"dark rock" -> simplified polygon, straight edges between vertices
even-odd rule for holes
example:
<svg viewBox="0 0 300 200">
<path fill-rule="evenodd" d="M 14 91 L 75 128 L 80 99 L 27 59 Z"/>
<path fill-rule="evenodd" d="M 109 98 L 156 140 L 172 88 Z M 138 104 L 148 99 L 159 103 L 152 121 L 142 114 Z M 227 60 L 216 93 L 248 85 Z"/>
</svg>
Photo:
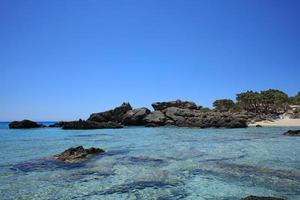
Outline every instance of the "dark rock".
<svg viewBox="0 0 300 200">
<path fill-rule="evenodd" d="M 159 126 L 165 125 L 166 118 L 165 116 L 162 112 L 158 111 L 153 111 L 144 118 L 145 121 L 147 126 L 157 126 L 161 125 Z"/>
<path fill-rule="evenodd" d="M 288 131 L 284 133 L 284 135 L 291 136 L 300 136 L 300 130 L 288 130 Z"/>
<path fill-rule="evenodd" d="M 256 127 L 261 128 L 262 126 L 258 124 L 257 126 L 256 124 Z"/>
<path fill-rule="evenodd" d="M 242 200 L 285 200 L 283 198 L 269 197 L 263 197 L 253 196 L 249 196 L 241 199 Z"/>
<path fill-rule="evenodd" d="M 14 129 L 21 129 L 34 128 L 38 128 L 45 127 L 44 125 L 40 124 L 37 123 L 29 120 L 23 120 L 21 121 L 14 121 L 9 124 L 9 128 Z"/>
<path fill-rule="evenodd" d="M 102 149 L 93 147 L 88 149 L 83 148 L 83 146 L 79 146 L 75 148 L 70 148 L 66 150 L 60 154 L 54 156 L 55 159 L 58 160 L 68 163 L 74 163 L 78 162 L 83 161 L 94 155 L 100 154 L 106 152 Z"/>
<path fill-rule="evenodd" d="M 154 110 L 161 111 L 167 108 L 172 107 L 187 109 L 199 109 L 199 107 L 193 102 L 187 101 L 175 100 L 177 101 L 161 102 L 156 102 L 152 104 L 152 108 L 153 106 Z"/>
<path fill-rule="evenodd" d="M 48 126 L 48 127 L 53 128 L 58 128 L 63 126 L 65 122 L 63 121 L 59 121 L 61 122 L 57 122 Z"/>
<path fill-rule="evenodd" d="M 62 125 L 62 129 L 95 129 L 112 128 L 123 128 L 123 126 L 118 123 L 109 121 L 110 122 L 98 122 L 86 120 L 80 120 L 78 121 L 64 122 Z"/>
<path fill-rule="evenodd" d="M 132 108 L 130 104 L 128 103 L 123 103 L 121 106 L 117 107 L 114 109 L 108 111 L 96 113 L 91 114 L 89 118 L 88 119 L 89 121 L 102 122 L 107 122 L 111 121 L 120 123 L 121 122 L 123 117 L 127 111 L 132 110 Z"/>
<path fill-rule="evenodd" d="M 122 120 L 122 124 L 127 125 L 145 125 L 145 123 L 146 123 L 144 119 L 150 112 L 150 110 L 146 108 L 139 108 L 137 109 L 129 110 L 123 115 Z"/>
</svg>

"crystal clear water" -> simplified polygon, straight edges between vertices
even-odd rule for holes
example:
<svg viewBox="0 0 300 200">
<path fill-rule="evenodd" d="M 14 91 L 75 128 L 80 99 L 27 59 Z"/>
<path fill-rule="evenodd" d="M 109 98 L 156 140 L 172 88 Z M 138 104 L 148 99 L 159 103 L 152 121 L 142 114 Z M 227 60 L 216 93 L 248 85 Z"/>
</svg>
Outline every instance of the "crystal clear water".
<svg viewBox="0 0 300 200">
<path fill-rule="evenodd" d="M 300 200 L 300 137 L 289 137 L 281 134 L 290 128 L 258 128 L 236 129 L 203 129 L 181 128 L 137 128 L 90 130 L 63 130 L 56 128 L 30 129 L 24 130 L 9 130 L 6 123 L 0 123 L 0 156 L 0 199 L 188 199 L 211 200 L 236 200 L 249 195 L 277 196 L 292 200 Z M 81 164 L 68 165 L 48 159 L 70 147 L 79 146 L 104 148 L 107 152 Z"/>
</svg>

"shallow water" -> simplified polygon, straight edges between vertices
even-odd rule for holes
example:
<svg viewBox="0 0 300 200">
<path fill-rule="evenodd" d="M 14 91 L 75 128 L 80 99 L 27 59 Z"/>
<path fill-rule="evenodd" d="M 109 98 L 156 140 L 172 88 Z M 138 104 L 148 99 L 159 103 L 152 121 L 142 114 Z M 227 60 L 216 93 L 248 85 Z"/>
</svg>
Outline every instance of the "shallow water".
<svg viewBox="0 0 300 200">
<path fill-rule="evenodd" d="M 1 199 L 167 199 L 236 200 L 249 195 L 275 196 L 283 197 L 289 200 L 300 200 L 300 137 L 289 137 L 281 134 L 290 128 L 258 128 L 236 129 L 203 129 L 181 128 L 137 128 L 89 130 L 63 130 L 56 128 L 51 128 L 20 130 L 9 130 L 6 123 L 0 123 L 0 191 Z M 70 147 L 79 146 L 104 148 L 107 152 L 84 163 L 73 165 L 68 165 L 52 161 L 50 157 Z"/>
</svg>

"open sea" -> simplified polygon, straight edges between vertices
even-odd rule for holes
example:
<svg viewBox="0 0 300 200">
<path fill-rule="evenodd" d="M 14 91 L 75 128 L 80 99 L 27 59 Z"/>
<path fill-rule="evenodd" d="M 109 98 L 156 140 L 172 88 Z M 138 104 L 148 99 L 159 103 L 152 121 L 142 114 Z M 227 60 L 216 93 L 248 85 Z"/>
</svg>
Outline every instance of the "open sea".
<svg viewBox="0 0 300 200">
<path fill-rule="evenodd" d="M 17 199 L 77 199 L 102 199 L 106 200 L 125 199 L 147 199 L 170 200 L 176 199 L 205 200 L 236 200 L 249 195 L 282 197 L 288 200 L 300 200 L 300 137 L 291 137 L 282 135 L 286 130 L 298 128 L 261 128 L 227 129 L 168 128 L 151 128 L 135 127 L 120 129 L 81 130 L 62 130 L 58 128 L 49 128 L 14 130 L 8 129 L 8 123 L 0 123 L 0 200 Z M 65 164 L 51 160 L 52 156 L 72 147 L 80 145 L 87 147 L 99 147 L 105 149 L 107 153 L 94 157 L 88 161 L 78 164 Z"/>
</svg>

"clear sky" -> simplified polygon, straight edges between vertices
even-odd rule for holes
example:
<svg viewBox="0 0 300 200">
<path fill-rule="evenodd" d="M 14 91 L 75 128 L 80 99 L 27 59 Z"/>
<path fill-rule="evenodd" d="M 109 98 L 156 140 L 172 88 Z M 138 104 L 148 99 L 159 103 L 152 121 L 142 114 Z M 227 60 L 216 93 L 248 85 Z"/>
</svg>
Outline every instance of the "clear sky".
<svg viewBox="0 0 300 200">
<path fill-rule="evenodd" d="M 211 106 L 212 101 L 219 98 L 235 98 L 235 94 L 247 90 L 260 90 L 277 87 L 290 95 L 295 95 L 300 89 L 300 1 L 282 0 L 170 0 L 52 0 L 46 1 L 0 0 L 0 120 L 19 120 L 25 118 L 36 120 L 68 120 L 88 117 L 91 112 L 101 111 L 115 107 L 123 102 L 130 102 L 133 107 L 150 106 L 152 102 L 157 101 L 181 99 L 194 101 L 202 106 Z"/>
</svg>

